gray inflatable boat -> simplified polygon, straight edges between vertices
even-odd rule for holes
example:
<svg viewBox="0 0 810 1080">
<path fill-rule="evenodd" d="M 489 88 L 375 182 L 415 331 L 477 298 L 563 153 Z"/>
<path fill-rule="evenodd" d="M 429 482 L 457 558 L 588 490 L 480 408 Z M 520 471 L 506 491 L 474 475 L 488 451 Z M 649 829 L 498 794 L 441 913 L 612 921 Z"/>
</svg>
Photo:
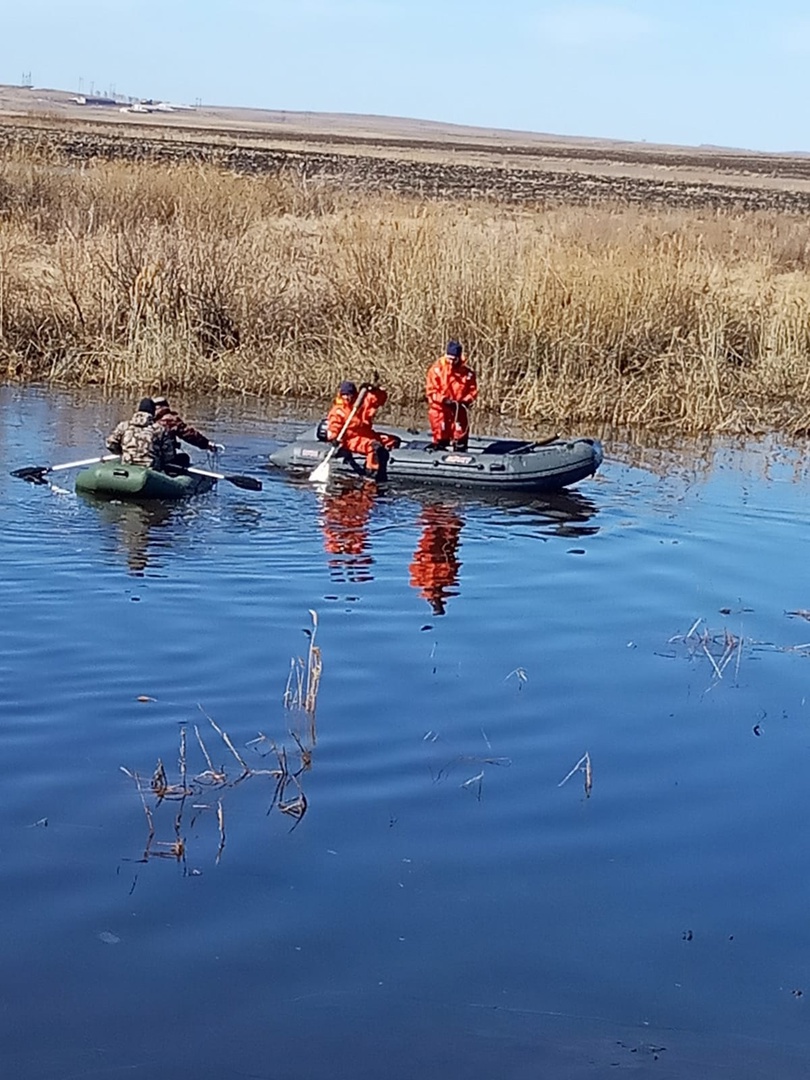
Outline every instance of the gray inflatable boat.
<svg viewBox="0 0 810 1080">
<path fill-rule="evenodd" d="M 534 441 L 470 436 L 467 450 L 434 450 L 429 434 L 380 426 L 379 431 L 397 435 L 402 444 L 391 452 L 387 467 L 387 480 L 505 491 L 538 492 L 561 489 L 593 475 L 603 460 L 602 444 L 592 437 L 567 439 L 556 437 L 543 441 Z M 292 472 L 309 472 L 325 458 L 331 446 L 323 438 L 324 422 L 301 433 L 294 441 L 271 453 L 269 461 L 273 465 Z M 332 457 L 331 468 L 336 476 L 365 475 L 363 456 L 341 449 Z"/>
</svg>

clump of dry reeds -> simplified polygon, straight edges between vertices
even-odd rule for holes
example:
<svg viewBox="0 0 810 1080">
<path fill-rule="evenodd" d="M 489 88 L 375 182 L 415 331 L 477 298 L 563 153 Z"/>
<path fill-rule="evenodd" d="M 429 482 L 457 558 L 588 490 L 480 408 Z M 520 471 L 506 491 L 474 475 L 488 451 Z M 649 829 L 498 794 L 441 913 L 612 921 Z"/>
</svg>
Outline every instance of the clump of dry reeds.
<svg viewBox="0 0 810 1080">
<path fill-rule="evenodd" d="M 810 430 L 806 401 L 810 380 L 810 221 L 795 215 L 644 209 L 615 205 L 527 209 L 494 202 L 456 202 L 367 194 L 294 175 L 240 177 L 209 165 L 90 162 L 77 169 L 46 149 L 5 152 L 0 170 L 0 377 L 147 390 L 154 387 L 327 398 L 340 378 L 378 371 L 398 404 L 420 403 L 425 369 L 451 335 L 462 338 L 479 376 L 482 407 L 511 416 L 556 424 L 640 424 L 691 431 L 743 431 L 772 426 L 795 432 Z"/>
<path fill-rule="evenodd" d="M 181 724 L 180 731 L 176 781 L 170 780 L 162 758 L 158 759 L 150 780 L 146 781 L 140 774 L 121 765 L 121 770 L 135 782 L 147 822 L 147 840 L 140 861 L 147 862 L 151 857 L 172 858 L 186 867 L 187 844 L 185 815 L 189 799 L 192 813 L 188 828 L 192 828 L 201 814 L 215 813 L 219 840 L 215 861 L 220 862 L 226 841 L 223 793 L 254 777 L 270 777 L 275 783 L 268 814 L 275 809 L 293 820 L 292 828 L 296 828 L 307 812 L 308 803 L 300 777 L 311 768 L 317 735 L 315 714 L 322 667 L 321 651 L 314 641 L 318 623 L 317 613 L 311 610 L 312 630 L 308 630 L 310 643 L 307 658 L 294 658 L 292 667 L 295 677 L 288 680 L 283 705 L 292 718 L 289 733 L 294 742 L 298 760 L 291 760 L 286 748 L 260 732 L 245 745 L 262 758 L 272 755 L 277 763 L 271 768 L 255 768 L 236 747 L 228 734 L 200 705 L 199 709 L 239 767 L 236 776 L 223 765 L 216 766 L 197 724 L 192 726 L 206 768 L 191 774 L 188 767 L 186 726 Z M 163 803 L 176 803 L 178 807 L 173 819 L 171 840 L 158 840 L 154 813 Z M 138 700 L 152 703 L 158 699 L 143 695 Z M 306 730 L 300 730 L 299 718 L 304 717 Z M 212 789 L 218 793 L 215 802 L 209 797 Z"/>
<path fill-rule="evenodd" d="M 713 679 L 718 681 L 723 679 L 725 670 L 732 661 L 734 662 L 734 681 L 737 682 L 742 654 L 746 641 L 742 636 L 733 635 L 726 627 L 719 633 L 711 631 L 703 622 L 703 618 L 697 618 L 685 635 L 676 635 L 669 639 L 668 644 L 679 643 L 686 647 L 689 657 L 704 656 L 708 661 L 713 673 Z"/>
</svg>

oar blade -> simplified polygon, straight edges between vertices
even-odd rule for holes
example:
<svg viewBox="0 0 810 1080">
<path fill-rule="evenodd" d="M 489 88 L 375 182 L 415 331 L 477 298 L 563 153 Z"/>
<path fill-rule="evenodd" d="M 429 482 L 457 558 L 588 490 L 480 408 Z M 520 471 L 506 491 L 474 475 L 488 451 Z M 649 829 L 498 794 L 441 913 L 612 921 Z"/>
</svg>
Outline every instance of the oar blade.
<svg viewBox="0 0 810 1080">
<path fill-rule="evenodd" d="M 46 485 L 48 482 L 45 475 L 49 470 L 49 466 L 44 466 L 38 467 L 33 466 L 19 468 L 11 472 L 12 476 L 25 480 L 34 484 Z"/>
<path fill-rule="evenodd" d="M 25 467 L 12 471 L 11 475 L 36 484 L 48 484 L 49 482 L 46 478 L 47 473 L 84 467 L 106 461 L 117 460 L 120 455 L 112 454 L 53 465 Z"/>
<path fill-rule="evenodd" d="M 309 476 L 309 481 L 313 483 L 320 484 L 328 483 L 330 475 L 330 467 L 331 456 L 326 456 L 312 471 Z"/>
<path fill-rule="evenodd" d="M 217 480 L 226 481 L 246 490 L 257 491 L 262 491 L 262 482 L 253 477 L 235 474 L 224 474 L 192 466 L 188 466 L 182 469 L 178 469 L 177 472 L 193 475 L 208 477 Z"/>
<path fill-rule="evenodd" d="M 242 489 L 253 491 L 261 491 L 263 487 L 262 482 L 256 478 L 244 475 L 225 475 L 223 478 L 227 481 Z"/>
</svg>

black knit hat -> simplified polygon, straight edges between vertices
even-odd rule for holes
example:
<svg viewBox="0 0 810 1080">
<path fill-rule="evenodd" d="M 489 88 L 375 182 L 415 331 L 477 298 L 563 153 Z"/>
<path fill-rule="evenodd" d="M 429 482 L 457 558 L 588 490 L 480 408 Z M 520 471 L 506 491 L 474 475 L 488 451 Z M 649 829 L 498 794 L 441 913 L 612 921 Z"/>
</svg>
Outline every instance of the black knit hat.
<svg viewBox="0 0 810 1080">
<path fill-rule="evenodd" d="M 153 401 L 150 397 L 144 397 L 140 402 L 136 411 L 148 413 L 150 415 L 154 416 L 155 412 L 155 405 Z"/>
</svg>

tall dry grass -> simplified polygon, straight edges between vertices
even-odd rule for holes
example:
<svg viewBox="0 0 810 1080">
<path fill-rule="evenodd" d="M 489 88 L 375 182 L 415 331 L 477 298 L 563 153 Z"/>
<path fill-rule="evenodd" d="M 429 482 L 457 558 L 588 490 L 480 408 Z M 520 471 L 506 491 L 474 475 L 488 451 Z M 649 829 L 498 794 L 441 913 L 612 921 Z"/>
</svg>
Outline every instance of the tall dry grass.
<svg viewBox="0 0 810 1080">
<path fill-rule="evenodd" d="M 762 213 L 732 216 L 621 207 L 524 209 L 481 202 L 425 201 L 360 193 L 338 183 L 313 185 L 296 176 L 245 178 L 192 162 L 179 166 L 98 162 L 70 168 L 44 147 L 0 159 L 0 377 L 76 385 L 94 383 L 140 393 L 160 387 L 328 398 L 339 379 L 379 372 L 394 400 L 408 405 L 421 400 L 425 369 L 451 335 L 462 339 L 479 376 L 482 406 L 511 416 L 579 427 L 604 422 L 708 431 L 808 427 L 810 259 L 810 224 L 805 219 Z"/>
</svg>

